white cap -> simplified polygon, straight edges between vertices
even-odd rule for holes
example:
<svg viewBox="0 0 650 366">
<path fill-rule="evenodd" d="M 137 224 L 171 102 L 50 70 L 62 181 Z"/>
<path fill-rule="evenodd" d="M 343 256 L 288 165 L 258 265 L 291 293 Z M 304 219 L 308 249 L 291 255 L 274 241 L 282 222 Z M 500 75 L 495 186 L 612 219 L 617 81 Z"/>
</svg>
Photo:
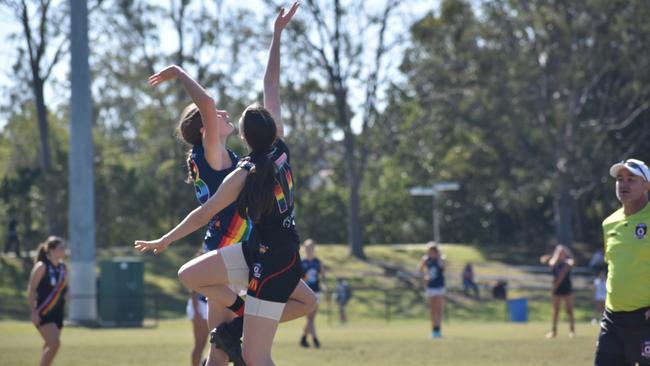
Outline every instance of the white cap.
<svg viewBox="0 0 650 366">
<path fill-rule="evenodd" d="M 649 181 L 650 177 L 650 170 L 646 164 L 643 161 L 635 159 L 628 159 L 618 163 L 612 165 L 609 172 L 612 177 L 616 178 L 618 173 L 622 169 L 626 169 L 633 174 L 638 176 L 642 178 L 646 181 Z"/>
</svg>

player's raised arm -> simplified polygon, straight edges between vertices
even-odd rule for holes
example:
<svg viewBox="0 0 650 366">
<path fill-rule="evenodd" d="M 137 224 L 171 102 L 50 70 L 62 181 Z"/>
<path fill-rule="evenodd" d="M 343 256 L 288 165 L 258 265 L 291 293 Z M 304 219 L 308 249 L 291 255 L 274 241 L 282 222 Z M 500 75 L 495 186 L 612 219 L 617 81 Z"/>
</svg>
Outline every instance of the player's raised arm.
<svg viewBox="0 0 650 366">
<path fill-rule="evenodd" d="M 278 137 L 281 138 L 284 136 L 284 129 L 281 114 L 279 90 L 280 64 L 280 42 L 282 32 L 296 12 L 299 6 L 299 2 L 294 2 L 289 10 L 285 15 L 285 9 L 282 7 L 274 23 L 274 30 L 270 48 L 268 61 L 264 77 L 264 106 L 272 115 L 276 124 Z"/>
<path fill-rule="evenodd" d="M 155 87 L 166 81 L 171 80 L 178 79 L 200 112 L 204 130 L 203 138 L 203 142 L 206 158 L 209 164 L 216 169 L 220 169 L 224 156 L 225 149 L 220 138 L 220 127 L 225 126 L 225 122 L 220 123 L 220 119 L 225 119 L 227 122 L 228 117 L 226 111 L 217 111 L 215 99 L 196 81 L 191 77 L 180 67 L 176 65 L 172 65 L 149 77 L 149 84 Z"/>
<path fill-rule="evenodd" d="M 242 168 L 238 168 L 227 176 L 215 194 L 203 205 L 195 209 L 190 213 L 175 227 L 166 234 L 158 239 L 150 241 L 136 240 L 134 243 L 134 247 L 141 252 L 145 252 L 151 250 L 156 254 L 162 252 L 172 243 L 188 235 L 202 227 L 208 223 L 212 217 L 235 201 L 243 188 L 248 174 L 247 170 Z"/>
</svg>

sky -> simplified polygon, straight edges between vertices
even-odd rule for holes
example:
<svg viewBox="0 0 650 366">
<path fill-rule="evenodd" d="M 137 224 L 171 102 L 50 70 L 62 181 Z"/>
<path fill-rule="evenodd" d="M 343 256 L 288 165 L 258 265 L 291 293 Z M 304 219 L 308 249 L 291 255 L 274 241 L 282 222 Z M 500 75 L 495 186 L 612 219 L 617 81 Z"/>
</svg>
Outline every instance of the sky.
<svg viewBox="0 0 650 366">
<path fill-rule="evenodd" d="M 17 41 L 10 41 L 10 35 L 20 32 L 21 28 L 20 23 L 6 6 L 0 6 L 0 40 L 2 44 L 0 48 L 0 90 L 12 84 L 11 68 L 17 57 L 17 42 L 25 42 L 21 39 Z M 251 9 L 261 16 L 266 15 L 267 6 L 263 0 L 250 0 L 246 1 L 230 0 L 223 0 L 223 8 L 231 8 L 242 7 Z M 417 19 L 435 7 L 439 0 L 415 0 L 409 8 L 410 14 L 405 15 L 412 20 Z M 69 58 L 63 58 L 53 72 L 53 79 L 65 79 L 69 66 Z M 51 88 L 46 88 L 45 95 L 47 105 L 57 105 L 68 102 L 52 92 Z M 161 32 L 163 38 L 175 40 L 174 30 L 169 27 L 162 27 Z M 360 86 L 358 90 L 352 90 L 352 100 L 362 100 L 364 88 Z M 366 2 L 370 6 L 381 6 L 385 0 L 373 0 Z M 0 131 L 5 124 L 4 116 L 0 115 Z M 6 96 L 0 96 L 0 104 L 6 104 Z M 168 5 L 170 1 L 157 1 L 161 5 Z M 175 42 L 169 42 L 171 51 Z M 255 89 L 261 89 L 261 85 L 257 85 Z M 389 66 L 394 68 L 398 66 L 393 64 Z M 402 19 L 408 23 L 410 19 Z M 288 1 L 286 7 L 291 6 Z"/>
</svg>

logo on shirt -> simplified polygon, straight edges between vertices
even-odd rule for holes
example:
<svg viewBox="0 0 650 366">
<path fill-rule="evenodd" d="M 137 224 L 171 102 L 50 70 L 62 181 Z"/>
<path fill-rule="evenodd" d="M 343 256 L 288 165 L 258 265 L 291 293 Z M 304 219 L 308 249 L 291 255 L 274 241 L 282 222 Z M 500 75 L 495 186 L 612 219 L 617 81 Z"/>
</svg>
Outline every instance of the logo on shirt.
<svg viewBox="0 0 650 366">
<path fill-rule="evenodd" d="M 644 239 L 647 233 L 647 225 L 643 223 L 641 223 L 637 225 L 635 231 L 635 237 L 638 239 Z"/>
<path fill-rule="evenodd" d="M 262 273 L 262 265 L 259 263 L 255 263 L 253 267 L 253 277 L 258 278 L 258 279 L 261 277 Z"/>
<path fill-rule="evenodd" d="M 647 340 L 642 343 L 642 348 L 641 355 L 645 358 L 650 359 L 650 340 Z"/>
</svg>

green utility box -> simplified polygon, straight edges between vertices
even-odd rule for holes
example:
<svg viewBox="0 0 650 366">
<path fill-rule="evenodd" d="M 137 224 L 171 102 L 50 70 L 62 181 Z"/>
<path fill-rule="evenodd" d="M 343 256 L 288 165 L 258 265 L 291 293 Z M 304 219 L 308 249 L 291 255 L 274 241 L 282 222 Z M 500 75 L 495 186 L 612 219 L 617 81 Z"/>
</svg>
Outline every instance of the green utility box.
<svg viewBox="0 0 650 366">
<path fill-rule="evenodd" d="M 98 293 L 99 314 L 102 326 L 130 326 L 137 327 L 142 326 L 144 315 L 144 287 L 143 278 L 144 268 L 143 263 L 140 258 L 130 257 L 117 257 L 107 261 L 100 262 L 100 277 Z"/>
</svg>

